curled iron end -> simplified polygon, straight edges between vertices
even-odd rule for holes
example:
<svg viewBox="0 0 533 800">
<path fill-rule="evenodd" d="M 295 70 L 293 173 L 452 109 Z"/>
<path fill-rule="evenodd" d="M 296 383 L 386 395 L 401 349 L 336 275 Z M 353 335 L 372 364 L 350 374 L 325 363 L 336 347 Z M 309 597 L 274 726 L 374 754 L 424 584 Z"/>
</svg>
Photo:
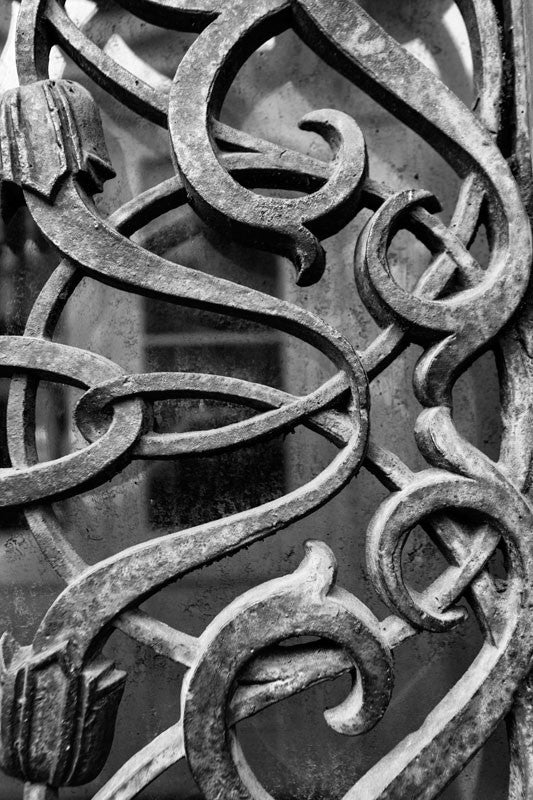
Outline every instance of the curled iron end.
<svg viewBox="0 0 533 800">
<path fill-rule="evenodd" d="M 115 175 L 109 159 L 98 109 L 89 92 L 77 83 L 66 80 L 45 80 L 12 89 L 5 93 L 0 104 L 0 182 L 14 185 L 22 189 L 36 193 L 47 200 L 52 201 L 63 178 L 70 174 L 76 176 L 82 187 L 91 195 L 102 191 L 104 182 Z"/>
<path fill-rule="evenodd" d="M 319 239 L 332 235 L 342 228 L 354 215 L 358 207 L 362 184 L 367 170 L 366 146 L 362 132 L 356 121 L 345 113 L 332 109 L 320 109 L 309 113 L 302 118 L 298 125 L 301 130 L 315 133 L 325 140 L 335 156 L 330 165 L 330 177 L 320 189 L 303 198 L 298 199 L 293 205 L 299 216 L 298 227 L 294 235 L 294 246 L 291 256 L 297 271 L 297 285 L 309 286 L 321 278 L 325 268 L 325 253 Z"/>
<path fill-rule="evenodd" d="M 305 287 L 310 286 L 318 282 L 324 273 L 326 262 L 326 258 L 324 250 L 317 238 L 306 228 L 300 227 L 295 234 L 294 240 L 294 244 L 290 252 L 290 257 L 296 270 L 296 284 L 301 287 Z"/>
<path fill-rule="evenodd" d="M 328 545 L 321 541 L 315 540 L 307 540 L 305 543 L 305 556 L 296 572 L 296 574 L 304 580 L 309 590 L 313 590 L 316 595 L 320 598 L 324 598 L 335 586 L 337 577 L 337 561 L 333 552 Z"/>
</svg>

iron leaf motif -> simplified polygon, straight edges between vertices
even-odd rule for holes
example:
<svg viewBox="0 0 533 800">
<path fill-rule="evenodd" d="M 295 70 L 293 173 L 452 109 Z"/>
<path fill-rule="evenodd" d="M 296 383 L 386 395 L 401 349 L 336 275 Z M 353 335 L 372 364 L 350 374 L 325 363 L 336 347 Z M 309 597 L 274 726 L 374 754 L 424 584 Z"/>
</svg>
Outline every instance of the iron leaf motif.
<svg viewBox="0 0 533 800">
<path fill-rule="evenodd" d="M 123 11 L 159 26 L 197 34 L 167 90 L 140 81 L 84 35 L 57 0 L 21 0 L 16 47 L 20 86 L 5 93 L 0 106 L 0 175 L 4 218 L 22 203 L 61 259 L 33 304 L 22 336 L 0 336 L 0 374 L 12 379 L 6 421 L 11 466 L 0 471 L 0 507 L 22 509 L 40 549 L 66 584 L 43 618 L 31 643 L 21 646 L 5 633 L 1 647 L 0 762 L 6 772 L 42 794 L 93 780 L 107 759 L 126 675 L 102 654 L 112 627 L 188 667 L 182 689 L 182 718 L 129 760 L 92 799 L 132 798 L 173 763 L 185 757 L 206 800 L 271 797 L 246 764 L 234 729 L 237 722 L 316 683 L 349 673 L 353 686 L 342 704 L 325 712 L 328 724 L 343 735 L 361 735 L 385 720 L 393 688 L 393 649 L 423 630 L 435 635 L 463 622 L 462 598 L 467 597 L 485 639 L 477 658 L 418 728 L 356 782 L 343 800 L 427 799 L 436 797 L 480 749 L 503 718 L 511 715 L 511 800 L 528 797 L 533 780 L 533 755 L 528 747 L 531 710 L 533 510 L 528 500 L 533 449 L 530 274 L 531 260 L 529 141 L 522 131 L 505 153 L 501 130 L 517 131 L 528 106 L 517 77 L 511 100 L 504 93 L 502 30 L 514 32 L 504 43 L 517 64 L 527 64 L 520 1 L 458 0 L 472 44 L 478 101 L 474 112 L 352 0 L 122 0 Z M 135 459 L 177 459 L 236 450 L 293 429 L 302 424 L 337 446 L 329 465 L 305 484 L 261 505 L 184 530 L 146 539 L 90 566 L 74 551 L 53 503 L 105 484 Z M 54 341 L 58 319 L 82 279 L 88 277 L 128 292 L 262 324 L 311 345 L 333 364 L 335 377 L 301 396 L 227 375 L 181 371 L 126 374 L 121 366 L 92 352 Z M 397 192 L 375 181 L 369 172 L 366 143 L 357 120 L 335 109 L 316 109 L 299 123 L 328 142 L 332 158 L 324 162 L 234 129 L 218 120 L 223 102 L 240 67 L 262 43 L 290 28 L 320 57 L 428 141 L 456 173 L 462 185 L 450 225 L 440 221 L 438 197 L 411 187 Z M 166 627 L 136 607 L 172 581 L 281 531 L 326 504 L 365 466 L 392 492 L 375 512 L 367 532 L 367 569 L 375 590 L 392 614 L 380 621 L 354 596 L 336 585 L 336 558 L 326 542 L 309 542 L 300 568 L 237 596 L 196 639 Z M 132 235 L 161 214 L 189 204 L 209 227 L 291 261 L 300 287 L 327 280 L 324 239 L 341 230 L 363 210 L 372 212 L 354 247 L 354 287 L 382 332 L 365 350 L 303 307 L 226 279 L 171 262 L 136 243 Z M 49 54 L 58 44 L 97 85 L 129 109 L 169 131 L 175 175 L 129 201 L 105 219 L 93 199 L 113 173 L 96 100 L 80 84 L 48 77 Z M 370 383 L 412 342 L 424 348 L 414 375 L 414 391 L 423 407 L 414 432 L 428 469 L 415 473 L 369 435 Z M 499 352 L 504 437 L 498 462 L 490 459 L 461 437 L 454 423 L 452 390 L 461 373 L 488 347 Z M 41 379 L 82 389 L 73 418 L 86 443 L 83 449 L 50 461 L 39 461 L 35 440 L 36 394 Z M 154 429 L 150 406 L 159 399 L 190 397 L 233 402 L 256 412 L 245 420 L 222 427 L 161 435 Z M 449 561 L 443 573 L 421 593 L 407 585 L 400 556 L 409 532 L 421 523 Z M 394 278 L 388 253 L 394 235 L 408 229 L 431 252 L 431 262 L 414 291 L 405 290 Z M 505 551 L 509 569 L 505 591 L 498 591 L 486 565 L 498 546 Z M 490 254 L 484 267 L 469 250 L 481 223 L 487 228 Z M 311 635 L 320 640 L 288 649 L 276 646 L 288 638 Z M 254 189 L 288 189 L 302 193 L 297 197 L 264 196 Z"/>
</svg>

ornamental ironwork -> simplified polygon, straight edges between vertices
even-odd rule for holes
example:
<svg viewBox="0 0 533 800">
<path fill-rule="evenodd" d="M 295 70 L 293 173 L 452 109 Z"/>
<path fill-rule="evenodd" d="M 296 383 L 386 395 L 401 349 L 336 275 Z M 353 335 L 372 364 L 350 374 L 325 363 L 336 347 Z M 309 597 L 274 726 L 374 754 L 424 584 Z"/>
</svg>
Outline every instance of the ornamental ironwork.
<svg viewBox="0 0 533 800">
<path fill-rule="evenodd" d="M 350 672 L 353 686 L 342 703 L 326 711 L 327 724 L 344 735 L 360 735 L 381 723 L 394 689 L 394 648 L 424 630 L 437 635 L 463 622 L 466 597 L 484 638 L 475 661 L 418 728 L 356 782 L 344 799 L 435 798 L 485 743 L 503 717 L 510 719 L 510 798 L 529 798 L 533 783 L 531 664 L 533 653 L 533 509 L 528 499 L 533 449 L 530 270 L 532 250 L 530 220 L 532 182 L 529 119 L 528 3 L 518 0 L 457 0 L 472 46 L 477 102 L 471 111 L 442 81 L 395 40 L 354 0 L 123 0 L 124 12 L 158 26 L 197 34 L 168 89 L 142 82 L 84 35 L 57 0 L 22 0 L 15 37 L 19 87 L 3 93 L 0 121 L 0 170 L 4 219 L 22 204 L 62 258 L 31 308 L 23 336 L 0 336 L 0 374 L 11 377 L 6 426 L 11 466 L 0 471 L 0 505 L 21 508 L 39 548 L 67 585 L 46 613 L 31 643 L 18 643 L 6 632 L 1 647 L 0 764 L 7 773 L 25 782 L 27 798 L 54 797 L 63 787 L 84 784 L 98 775 L 107 757 L 126 675 L 101 653 L 113 625 L 151 649 L 185 665 L 181 718 L 128 761 L 93 799 L 132 798 L 168 767 L 185 757 L 206 800 L 269 797 L 246 763 L 234 729 L 237 722 L 316 683 Z M 52 502 L 90 490 L 109 480 L 134 459 L 180 459 L 249 446 L 303 424 L 335 445 L 338 453 L 309 483 L 254 508 L 126 548 L 103 561 L 87 565 L 75 551 Z M 296 337 L 320 351 L 336 368 L 335 377 L 302 397 L 227 375 L 181 372 L 130 374 L 98 354 L 54 340 L 59 316 L 84 276 L 135 294 L 257 322 Z M 365 139 L 356 119 L 336 109 L 317 109 L 299 123 L 324 138 L 332 150 L 331 161 L 320 161 L 220 123 L 220 108 L 238 70 L 256 47 L 289 28 L 329 64 L 429 142 L 459 176 L 462 188 L 450 224 L 441 222 L 438 198 L 420 189 L 392 190 L 369 175 Z M 329 502 L 364 466 L 392 492 L 376 511 L 367 532 L 367 568 L 375 590 L 391 611 L 381 620 L 337 583 L 335 555 L 327 542 L 309 541 L 300 568 L 237 596 L 197 638 L 170 628 L 135 607 L 170 582 L 282 530 Z M 162 213 L 190 203 L 204 222 L 234 238 L 288 259 L 300 287 L 326 280 L 323 239 L 343 229 L 362 209 L 372 212 L 354 247 L 354 286 L 382 332 L 364 351 L 302 306 L 169 261 L 134 242 L 133 234 Z M 92 199 L 115 173 L 106 148 L 98 106 L 85 87 L 65 79 L 49 79 L 49 54 L 55 44 L 116 101 L 167 130 L 176 175 L 144 192 L 104 219 Z M 422 406 L 414 434 L 428 468 L 415 473 L 369 434 L 372 379 L 413 342 L 424 348 L 414 374 L 414 391 Z M 498 353 L 503 432 L 500 459 L 493 461 L 460 435 L 453 419 L 452 389 L 460 375 L 488 348 Z M 39 461 L 35 439 L 36 393 L 41 379 L 83 389 L 74 417 L 87 446 L 51 461 Z M 191 397 L 230 401 L 256 412 L 244 421 L 197 432 L 162 434 L 153 430 L 151 407 L 159 399 Z M 421 593 L 407 585 L 401 551 L 411 530 L 420 523 L 449 562 L 440 576 Z M 397 283 L 387 257 L 393 236 L 406 229 L 429 249 L 433 259 L 413 292 Z M 506 581 L 497 585 L 486 565 L 498 547 L 506 556 Z M 488 231 L 488 261 L 481 265 L 469 249 L 480 226 Z M 300 635 L 319 639 L 288 650 L 276 645 Z M 298 196 L 257 193 L 254 189 L 294 189 Z"/>
</svg>

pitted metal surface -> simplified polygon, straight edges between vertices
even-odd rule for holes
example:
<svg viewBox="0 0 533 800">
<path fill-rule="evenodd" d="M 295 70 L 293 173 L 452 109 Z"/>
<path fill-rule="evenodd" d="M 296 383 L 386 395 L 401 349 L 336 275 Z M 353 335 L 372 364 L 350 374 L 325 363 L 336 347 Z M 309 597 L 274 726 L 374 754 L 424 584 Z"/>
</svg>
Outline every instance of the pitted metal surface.
<svg viewBox="0 0 533 800">
<path fill-rule="evenodd" d="M 17 26 L 17 64 L 20 86 L 3 94 L 0 117 L 0 175 L 5 219 L 23 204 L 62 260 L 36 299 L 21 336 L 0 336 L 0 374 L 12 378 L 6 423 L 11 467 L 0 470 L 0 507 L 21 509 L 43 554 L 67 584 L 41 621 L 32 642 L 19 644 L 7 633 L 1 643 L 0 764 L 7 773 L 25 782 L 27 798 L 55 797 L 63 787 L 87 783 L 98 775 L 108 755 L 126 674 L 101 654 L 114 625 L 156 652 L 185 665 L 180 719 L 136 754 L 94 795 L 94 800 L 132 799 L 169 766 L 184 758 L 206 800 L 271 797 L 247 764 L 234 729 L 237 722 L 316 683 L 350 672 L 353 686 L 342 703 L 324 713 L 328 725 L 343 735 L 361 735 L 383 721 L 394 687 L 393 650 L 424 630 L 434 636 L 464 622 L 463 598 L 470 603 L 484 639 L 477 658 L 416 731 L 400 742 L 345 794 L 345 800 L 436 798 L 486 742 L 502 719 L 509 717 L 511 771 L 509 798 L 526 800 L 533 784 L 531 665 L 533 654 L 533 510 L 528 499 L 533 451 L 531 332 L 531 161 L 527 88 L 529 22 L 521 1 L 459 0 L 471 42 L 478 99 L 474 112 L 353 0 L 128 0 L 123 10 L 160 27 L 198 33 L 167 90 L 143 83 L 83 34 L 57 0 L 23 0 Z M 235 450 L 294 429 L 303 424 L 336 446 L 337 452 L 319 474 L 298 488 L 248 510 L 136 544 L 90 566 L 74 551 L 53 502 L 103 485 L 136 459 L 178 459 Z M 58 318 L 85 276 L 131 293 L 262 324 L 308 343 L 332 362 L 335 376 L 300 396 L 229 375 L 181 371 L 127 374 L 119 365 L 93 352 L 54 341 Z M 256 47 L 291 28 L 311 49 L 405 124 L 421 134 L 461 179 L 461 191 L 449 226 L 439 218 L 440 202 L 430 192 L 408 187 L 396 193 L 375 180 L 369 170 L 365 139 L 356 119 L 336 109 L 316 109 L 299 123 L 328 142 L 333 156 L 325 163 L 220 123 L 219 113 L 237 71 Z M 355 596 L 337 585 L 335 554 L 327 542 L 310 541 L 297 571 L 257 586 L 234 599 L 197 638 L 176 630 L 135 608 L 172 581 L 281 531 L 328 503 L 363 467 L 373 472 L 392 493 L 376 510 L 367 532 L 367 570 L 376 593 L 391 610 L 381 621 Z M 286 258 L 300 287 L 328 280 L 322 240 L 341 230 L 362 211 L 372 212 L 353 248 L 355 289 L 382 331 L 366 349 L 299 305 L 170 261 L 135 243 L 133 234 L 162 214 L 189 203 L 205 223 L 239 241 Z M 48 64 L 51 47 L 58 44 L 100 87 L 130 109 L 169 131 L 175 176 L 139 195 L 104 219 L 92 200 L 115 171 L 107 153 L 98 106 L 89 92 L 74 81 L 49 79 Z M 412 388 L 423 408 L 415 424 L 416 443 L 428 466 L 416 473 L 372 437 L 369 424 L 373 380 L 412 343 L 423 346 Z M 476 358 L 490 348 L 500 357 L 503 435 L 499 460 L 492 460 L 462 436 L 454 423 L 452 389 Z M 87 445 L 56 460 L 39 461 L 35 439 L 36 395 L 41 379 L 84 390 L 73 417 Z M 256 412 L 243 421 L 205 430 L 161 434 L 153 429 L 153 402 L 190 397 L 231 402 Z M 408 535 L 419 523 L 444 554 L 448 566 L 424 591 L 414 591 L 404 576 L 402 554 Z M 390 242 L 398 231 L 409 230 L 433 255 L 414 292 L 398 284 L 389 262 Z M 497 587 L 486 565 L 498 548 L 505 552 L 507 579 Z M 488 262 L 479 264 L 470 248 L 480 225 L 488 232 Z M 301 636 L 317 637 L 316 642 L 282 647 L 283 641 Z M 294 190 L 299 196 L 262 195 L 255 189 Z M 504 76 L 505 59 L 516 68 Z"/>
</svg>

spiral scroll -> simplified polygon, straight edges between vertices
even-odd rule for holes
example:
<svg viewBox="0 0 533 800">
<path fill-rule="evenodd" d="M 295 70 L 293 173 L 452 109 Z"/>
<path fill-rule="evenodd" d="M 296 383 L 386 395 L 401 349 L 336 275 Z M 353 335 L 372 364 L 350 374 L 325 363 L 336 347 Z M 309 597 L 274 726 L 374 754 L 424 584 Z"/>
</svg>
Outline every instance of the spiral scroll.
<svg viewBox="0 0 533 800">
<path fill-rule="evenodd" d="M 533 782 L 533 759 L 526 733 L 532 719 L 529 676 L 532 657 L 533 510 L 526 496 L 531 480 L 532 438 L 529 280 L 531 261 L 529 142 L 517 121 L 529 110 L 517 76 L 504 98 L 503 45 L 518 63 L 528 63 L 520 2 L 458 1 L 471 39 L 479 103 L 473 112 L 353 0 L 128 0 L 123 10 L 155 25 L 197 34 L 167 90 L 148 85 L 119 65 L 76 27 L 59 0 L 23 0 L 15 38 L 19 87 L 4 92 L 0 110 L 0 168 L 2 212 L 6 220 L 22 203 L 62 259 L 33 304 L 22 336 L 0 336 L 0 374 L 11 379 L 7 419 L 10 466 L 0 470 L 0 507 L 21 509 L 42 552 L 67 585 L 45 614 L 31 643 L 20 645 L 6 632 L 1 644 L 0 762 L 4 771 L 26 783 L 28 797 L 91 781 L 107 759 L 126 675 L 101 653 L 113 626 L 188 668 L 182 688 L 182 718 L 133 757 L 94 795 L 94 800 L 133 797 L 169 766 L 185 757 L 205 798 L 270 798 L 244 760 L 234 728 L 238 721 L 313 684 L 349 672 L 353 685 L 343 704 L 326 712 L 327 723 L 344 735 L 362 735 L 382 720 L 393 691 L 393 649 L 422 630 L 435 634 L 461 624 L 465 611 L 456 602 L 467 597 L 485 638 L 475 662 L 416 730 L 356 782 L 344 799 L 435 798 L 484 744 L 502 718 L 511 718 L 511 799 L 526 798 Z M 262 505 L 181 531 L 145 540 L 88 566 L 75 551 L 52 502 L 102 486 L 135 459 L 177 459 L 238 449 L 292 430 L 306 425 L 338 448 L 328 466 L 304 485 Z M 259 323 L 311 345 L 334 365 L 335 376 L 302 397 L 232 376 L 183 371 L 126 374 L 117 363 L 54 339 L 60 314 L 84 276 L 135 294 Z M 238 69 L 256 48 L 287 28 L 405 124 L 421 133 L 461 179 L 461 192 L 449 226 L 440 221 L 438 199 L 428 191 L 388 189 L 369 175 L 366 146 L 358 121 L 335 109 L 316 109 L 299 124 L 319 134 L 333 150 L 330 161 L 320 161 L 221 124 L 220 111 Z M 238 596 L 197 639 L 172 629 L 135 608 L 170 582 L 284 529 L 330 501 L 365 466 L 393 492 L 377 510 L 367 532 L 368 574 L 392 614 L 380 622 L 357 598 L 336 586 L 336 559 L 326 543 L 310 542 L 301 568 Z M 132 235 L 160 215 L 189 203 L 212 228 L 292 261 L 300 287 L 325 280 L 326 255 L 320 241 L 344 228 L 363 210 L 372 212 L 354 246 L 354 286 L 382 332 L 365 350 L 301 306 L 164 259 L 135 242 Z M 49 52 L 57 44 L 104 90 L 129 109 L 168 130 L 176 174 L 125 204 L 105 219 L 93 199 L 113 173 L 95 98 L 75 81 L 49 79 Z M 417 444 L 429 467 L 415 474 L 369 436 L 370 382 L 412 342 L 424 348 L 414 375 L 414 390 L 424 408 L 416 423 Z M 490 347 L 501 359 L 503 437 L 499 462 L 492 461 L 459 435 L 453 419 L 453 386 L 476 357 Z M 87 445 L 53 461 L 39 461 L 35 439 L 36 396 L 40 379 L 83 389 L 73 417 Z M 246 420 L 209 430 L 164 434 L 154 431 L 151 407 L 156 400 L 189 397 L 230 401 L 256 412 Z M 419 593 L 404 578 L 401 554 L 409 532 L 421 523 L 445 555 L 449 565 L 431 585 Z M 396 282 L 387 255 L 394 235 L 405 228 L 429 249 L 433 259 L 413 292 Z M 507 554 L 506 589 L 497 591 L 486 564 L 498 547 Z M 490 253 L 485 266 L 473 257 L 470 247 L 480 224 L 487 229 Z M 288 649 L 274 646 L 291 637 L 316 636 L 321 641 Z M 299 197 L 259 194 L 256 189 L 293 189 Z"/>
</svg>

